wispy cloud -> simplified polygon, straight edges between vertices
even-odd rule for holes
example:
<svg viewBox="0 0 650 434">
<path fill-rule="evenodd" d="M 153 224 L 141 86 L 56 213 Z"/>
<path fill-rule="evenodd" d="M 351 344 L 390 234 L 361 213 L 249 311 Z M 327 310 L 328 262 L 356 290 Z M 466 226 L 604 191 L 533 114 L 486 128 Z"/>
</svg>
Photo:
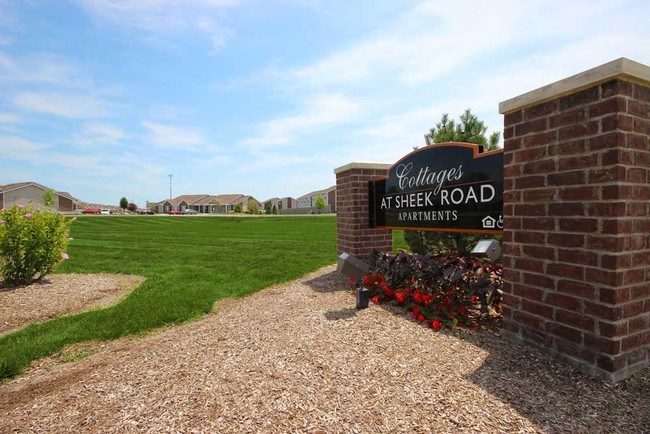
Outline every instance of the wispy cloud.
<svg viewBox="0 0 650 434">
<path fill-rule="evenodd" d="M 0 81 L 47 84 L 76 88 L 90 84 L 90 80 L 81 73 L 80 69 L 66 59 L 56 55 L 45 53 L 37 53 L 24 56 L 11 56 L 6 53 L 0 52 Z"/>
<path fill-rule="evenodd" d="M 86 119 L 104 117 L 108 112 L 108 104 L 100 99 L 91 95 L 69 94 L 57 92 L 20 92 L 12 100 L 14 106 L 22 110 L 49 114 L 65 118 L 74 119 Z"/>
<path fill-rule="evenodd" d="M 140 0 L 136 1 L 122 0 L 75 0 L 79 5 L 90 14 L 95 17 L 118 26 L 136 29 L 144 32 L 148 35 L 145 39 L 154 41 L 159 39 L 170 40 L 170 34 L 182 34 L 186 32 L 198 32 L 207 36 L 214 51 L 219 52 L 225 44 L 227 38 L 232 32 L 224 26 L 219 23 L 218 14 L 223 10 L 238 4 L 239 0 L 194 0 L 190 2 L 171 0 Z"/>
<path fill-rule="evenodd" d="M 196 152 L 201 151 L 203 146 L 207 144 L 206 139 L 199 133 L 188 128 L 157 123 L 146 121 L 141 124 L 148 132 L 146 137 L 148 141 L 158 148 L 167 149 L 173 149 Z"/>
<path fill-rule="evenodd" d="M 258 135 L 242 140 L 244 145 L 254 150 L 258 150 L 268 148 L 279 147 L 287 144 L 304 134 L 315 134 L 324 128 L 349 122 L 354 118 L 361 108 L 361 103 L 353 101 L 342 95 L 318 95 L 304 102 L 301 113 L 294 115 L 289 115 L 272 119 L 263 123 L 257 128 L 261 131 Z"/>
</svg>

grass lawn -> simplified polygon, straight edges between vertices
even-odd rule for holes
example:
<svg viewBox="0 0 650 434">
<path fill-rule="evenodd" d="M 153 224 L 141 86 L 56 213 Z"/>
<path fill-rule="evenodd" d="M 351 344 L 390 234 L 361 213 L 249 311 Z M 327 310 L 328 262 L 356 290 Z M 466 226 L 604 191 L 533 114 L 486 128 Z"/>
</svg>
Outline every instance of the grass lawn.
<svg viewBox="0 0 650 434">
<path fill-rule="evenodd" d="M 114 273 L 144 275 L 148 279 L 122 302 L 110 308 L 86 312 L 32 325 L 0 339 L 0 378 L 12 377 L 22 371 L 31 361 L 56 353 L 71 343 L 111 339 L 145 332 L 153 328 L 200 318 L 211 310 L 214 302 L 222 298 L 242 296 L 281 282 L 288 281 L 336 261 L 336 219 L 332 216 L 253 218 L 242 217 L 210 218 L 180 216 L 176 217 L 153 217 L 149 216 L 109 217 L 81 216 L 73 223 L 69 248 L 70 259 L 59 266 L 56 273 Z M 405 248 L 402 231 L 394 231 L 395 248 Z"/>
</svg>

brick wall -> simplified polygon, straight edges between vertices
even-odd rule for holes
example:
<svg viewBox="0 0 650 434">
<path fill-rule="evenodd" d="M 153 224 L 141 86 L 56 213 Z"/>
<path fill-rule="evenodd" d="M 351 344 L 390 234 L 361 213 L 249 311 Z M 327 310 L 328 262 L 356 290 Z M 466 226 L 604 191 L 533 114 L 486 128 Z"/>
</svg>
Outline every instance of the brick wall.
<svg viewBox="0 0 650 434">
<path fill-rule="evenodd" d="M 373 251 L 392 252 L 392 231 L 388 230 L 374 229 L 369 228 L 369 214 L 368 181 L 380 177 L 386 177 L 390 166 L 386 164 L 352 163 L 335 170 L 336 178 L 337 241 L 337 248 L 338 254 L 345 252 L 350 254 L 365 262 L 369 262 Z"/>
<path fill-rule="evenodd" d="M 615 382 L 650 365 L 650 82 L 620 76 L 545 101 L 505 112 L 504 129 L 504 334 L 507 339 L 535 344 L 571 362 L 590 374 Z"/>
</svg>

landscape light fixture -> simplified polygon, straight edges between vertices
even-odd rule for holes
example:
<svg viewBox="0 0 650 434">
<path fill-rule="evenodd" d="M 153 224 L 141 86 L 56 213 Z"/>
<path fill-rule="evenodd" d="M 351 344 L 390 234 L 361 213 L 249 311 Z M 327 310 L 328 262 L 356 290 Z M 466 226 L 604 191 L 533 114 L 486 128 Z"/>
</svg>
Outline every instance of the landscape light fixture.
<svg viewBox="0 0 650 434">
<path fill-rule="evenodd" d="M 489 259 L 493 261 L 497 259 L 500 255 L 501 251 L 499 241 L 492 239 L 486 239 L 482 240 L 479 240 L 473 248 L 470 253 L 473 256 L 480 257 L 484 257 Z"/>
<path fill-rule="evenodd" d="M 361 280 L 369 271 L 369 266 L 357 258 L 345 252 L 340 254 L 338 258 L 337 271 L 346 276 L 356 281 Z"/>
</svg>

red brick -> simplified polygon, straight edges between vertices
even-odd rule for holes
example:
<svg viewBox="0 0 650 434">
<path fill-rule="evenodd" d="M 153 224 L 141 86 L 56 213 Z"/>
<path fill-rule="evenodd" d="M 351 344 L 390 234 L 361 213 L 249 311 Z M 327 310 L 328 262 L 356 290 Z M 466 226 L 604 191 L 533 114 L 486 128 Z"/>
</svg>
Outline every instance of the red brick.
<svg viewBox="0 0 650 434">
<path fill-rule="evenodd" d="M 634 131 L 634 124 L 635 118 L 621 113 L 617 113 L 603 117 L 600 122 L 601 124 L 601 131 L 604 133 L 610 131 L 617 130 L 630 131 Z"/>
<path fill-rule="evenodd" d="M 546 205 L 540 204 L 522 204 L 515 206 L 515 215 L 522 216 L 546 216 Z"/>
<path fill-rule="evenodd" d="M 520 298 L 524 298 L 532 300 L 541 301 L 544 296 L 544 291 L 540 289 L 530 287 L 525 285 L 517 284 L 513 284 L 513 294 Z"/>
<path fill-rule="evenodd" d="M 595 253 L 590 251 L 571 249 L 558 249 L 558 261 L 568 263 L 585 265 L 596 266 L 598 265 L 598 255 Z"/>
<path fill-rule="evenodd" d="M 602 196 L 604 200 L 611 200 L 632 199 L 634 198 L 633 193 L 633 186 L 629 185 L 620 185 L 608 185 L 602 187 Z"/>
<path fill-rule="evenodd" d="M 532 258 L 551 260 L 555 260 L 555 251 L 552 247 L 526 245 L 522 247 L 523 253 L 528 256 Z"/>
<path fill-rule="evenodd" d="M 523 165 L 523 172 L 527 174 L 551 173 L 556 171 L 556 165 L 555 161 L 550 159 L 542 160 L 528 162 Z"/>
<path fill-rule="evenodd" d="M 548 156 L 558 156 L 560 157 L 577 154 L 585 154 L 588 146 L 588 140 L 583 138 L 573 140 L 566 142 L 567 141 L 557 144 L 552 144 L 548 145 L 547 150 Z"/>
<path fill-rule="evenodd" d="M 544 274 L 544 262 L 539 260 L 524 258 L 517 258 L 515 261 L 515 266 L 517 270 L 528 271 L 535 273 Z"/>
<path fill-rule="evenodd" d="M 536 176 L 525 176 L 515 179 L 515 188 L 518 190 L 534 188 L 544 187 L 546 180 L 544 176 L 538 175 Z"/>
<path fill-rule="evenodd" d="M 623 319 L 623 311 L 621 306 L 612 306 L 604 304 L 598 303 L 594 303 L 587 301 L 583 301 L 583 307 L 584 313 L 588 315 L 592 315 L 601 319 L 612 321 L 618 321 Z"/>
<path fill-rule="evenodd" d="M 624 237 L 624 250 L 629 251 L 641 250 L 645 247 L 646 241 L 646 235 L 628 235 Z"/>
<path fill-rule="evenodd" d="M 624 220 L 617 219 L 613 220 L 602 220 L 602 233 L 604 234 L 623 235 L 632 233 L 633 229 L 633 222 L 629 220 Z M 625 245 L 622 241 L 621 246 Z"/>
<path fill-rule="evenodd" d="M 525 230 L 551 231 L 555 230 L 555 223 L 554 219 L 550 218 L 534 217 L 524 217 L 522 220 L 522 228 Z"/>
<path fill-rule="evenodd" d="M 521 275 L 518 269 L 504 269 L 503 272 L 503 278 L 508 281 L 511 282 L 519 282 L 521 279 Z"/>
<path fill-rule="evenodd" d="M 633 126 L 632 131 L 642 134 L 649 135 L 650 133 L 650 120 L 645 119 L 633 118 Z"/>
<path fill-rule="evenodd" d="M 559 280 L 557 283 L 557 291 L 563 293 L 572 294 L 583 298 L 594 299 L 596 291 L 594 286 L 590 284 L 582 282 L 578 282 L 570 280 Z"/>
<path fill-rule="evenodd" d="M 561 202 L 549 204 L 548 209 L 548 216 L 583 216 L 585 213 L 585 208 L 583 203 L 575 202 Z"/>
<path fill-rule="evenodd" d="M 561 218 L 559 221 L 559 230 L 569 232 L 578 232 L 589 233 L 596 232 L 598 228 L 598 221 L 594 219 L 580 219 Z"/>
<path fill-rule="evenodd" d="M 550 128 L 556 128 L 568 125 L 580 123 L 584 122 L 586 118 L 586 111 L 584 107 L 580 107 L 580 108 L 562 113 L 551 117 L 550 120 Z"/>
<path fill-rule="evenodd" d="M 559 190 L 559 199 L 568 201 L 577 200 L 581 200 L 586 201 L 591 200 L 595 200 L 599 199 L 599 188 L 591 186 L 579 186 L 577 187 L 566 187 Z"/>
<path fill-rule="evenodd" d="M 532 301 L 526 299 L 522 299 L 521 310 L 536 315 L 541 316 L 548 319 L 553 319 L 554 309 L 546 304 L 540 303 L 536 303 Z"/>
<path fill-rule="evenodd" d="M 630 296 L 632 300 L 641 299 L 646 299 L 650 300 L 650 284 L 646 283 L 630 288 Z"/>
<path fill-rule="evenodd" d="M 626 146 L 625 135 L 624 133 L 615 131 L 604 134 L 601 134 L 597 136 L 591 137 L 588 140 L 588 148 L 592 151 L 596 151 L 606 149 L 614 149 L 623 148 Z"/>
<path fill-rule="evenodd" d="M 591 136 L 599 132 L 599 121 L 590 121 L 577 124 L 574 124 L 560 128 L 558 132 L 558 140 L 561 141 L 574 139 L 578 138 Z M 632 129 L 632 125 L 630 125 L 630 130 Z"/>
<path fill-rule="evenodd" d="M 504 125 L 509 126 L 521 122 L 523 119 L 523 111 L 521 110 L 516 110 L 518 111 L 511 112 L 504 115 Z"/>
<path fill-rule="evenodd" d="M 641 341 L 642 337 L 641 334 L 636 334 L 623 338 L 623 339 L 621 343 L 621 349 L 624 351 L 628 351 L 632 349 L 637 348 L 641 345 Z"/>
<path fill-rule="evenodd" d="M 615 323 L 599 321 L 598 326 L 599 332 L 601 336 L 608 337 L 619 337 L 624 336 L 628 334 L 628 322 L 619 322 Z"/>
<path fill-rule="evenodd" d="M 626 365 L 627 359 L 626 355 L 621 355 L 613 357 L 609 356 L 602 354 L 604 355 L 598 355 L 597 360 L 597 366 L 602 369 L 608 372 L 616 372 L 622 370 Z"/>
<path fill-rule="evenodd" d="M 510 165 L 505 167 L 504 166 L 503 175 L 505 177 L 517 177 L 521 175 L 522 173 L 521 169 L 521 165 Z"/>
<path fill-rule="evenodd" d="M 559 160 L 558 167 L 559 171 L 565 171 L 578 169 L 582 169 L 598 165 L 598 157 L 595 153 L 590 155 L 578 155 L 570 157 L 562 158 Z"/>
<path fill-rule="evenodd" d="M 644 118 L 650 118 L 650 106 L 646 103 L 635 100 L 629 100 L 627 109 L 627 113 L 633 116 Z"/>
<path fill-rule="evenodd" d="M 556 263 L 554 264 L 549 264 L 546 269 L 548 275 L 561 277 L 572 278 L 578 280 L 583 280 L 585 276 L 585 267 L 568 264 Z"/>
<path fill-rule="evenodd" d="M 521 325 L 539 330 L 543 330 L 545 321 L 544 319 L 538 316 L 529 314 L 525 312 L 519 311 L 513 311 L 513 319 Z"/>
<path fill-rule="evenodd" d="M 628 323 L 629 332 L 630 334 L 646 330 L 646 329 L 650 329 L 650 314 L 641 315 L 630 319 Z"/>
<path fill-rule="evenodd" d="M 619 354 L 621 351 L 621 340 L 614 340 L 589 334 L 585 334 L 583 338 L 584 346 L 597 352 L 602 353 L 613 355 Z"/>
<path fill-rule="evenodd" d="M 637 99 L 646 102 L 650 102 L 650 87 L 644 85 L 636 84 L 633 89 L 633 96 Z M 630 83 L 625 83 L 628 84 Z"/>
<path fill-rule="evenodd" d="M 614 304 L 618 304 L 626 302 L 630 299 L 630 292 L 629 288 L 611 288 L 601 287 L 599 290 L 599 301 L 605 303 Z"/>
<path fill-rule="evenodd" d="M 557 101 L 553 100 L 545 103 L 540 104 L 527 108 L 523 110 L 523 118 L 527 120 L 533 119 L 542 116 L 546 116 L 554 112 L 557 108 Z"/>
<path fill-rule="evenodd" d="M 519 231 L 515 233 L 515 241 L 519 243 L 528 244 L 545 244 L 546 240 L 546 235 L 542 232 Z"/>
<path fill-rule="evenodd" d="M 556 323 L 550 322 L 546 324 L 546 332 L 550 334 L 567 340 L 579 344 L 583 341 L 582 340 L 583 332 L 579 330 Z"/>
<path fill-rule="evenodd" d="M 560 98 L 559 105 L 559 110 L 564 111 L 580 106 L 584 104 L 591 103 L 598 100 L 599 94 L 599 90 L 596 86 L 564 97 Z"/>
<path fill-rule="evenodd" d="M 644 301 L 635 301 L 624 305 L 623 304 L 622 311 L 623 318 L 629 318 L 636 315 L 643 313 Z"/>
<path fill-rule="evenodd" d="M 597 217 L 620 217 L 625 216 L 626 208 L 626 202 L 610 202 L 608 203 L 589 203 L 587 207 L 587 215 Z"/>
<path fill-rule="evenodd" d="M 523 275 L 523 280 L 524 284 L 542 288 L 549 289 L 555 289 L 555 280 L 551 278 L 547 277 L 543 275 L 529 273 L 525 272 Z"/>
<path fill-rule="evenodd" d="M 562 339 L 555 339 L 555 346 L 560 353 L 569 355 L 569 356 L 583 360 L 588 362 L 593 363 L 595 357 L 595 353 L 593 351 L 582 346 Z"/>
<path fill-rule="evenodd" d="M 575 234 L 549 233 L 547 236 L 547 244 L 549 245 L 561 247 L 585 247 L 585 235 Z"/>
<path fill-rule="evenodd" d="M 514 153 L 514 162 L 519 163 L 525 163 L 544 158 L 546 158 L 546 149 L 543 147 L 536 147 L 538 148 L 523 149 L 518 151 Z M 524 170 L 525 175 L 529 173 Z"/>
<path fill-rule="evenodd" d="M 521 143 L 524 149 L 545 146 L 549 144 L 557 141 L 557 131 L 546 131 L 537 133 L 530 134 L 522 138 Z"/>
<path fill-rule="evenodd" d="M 629 168 L 627 171 L 627 176 L 626 181 L 632 183 L 645 183 L 647 178 L 648 171 L 643 168 Z"/>
<path fill-rule="evenodd" d="M 589 184 L 605 183 L 609 183 L 617 181 L 622 181 L 626 179 L 626 168 L 617 164 L 616 166 L 613 166 L 605 168 L 593 169 L 589 170 L 588 179 Z"/>
<path fill-rule="evenodd" d="M 507 163 L 513 161 L 509 159 L 513 152 L 521 148 L 521 144 L 522 142 L 520 138 L 512 138 L 510 139 L 504 140 L 504 163 Z"/>
<path fill-rule="evenodd" d="M 544 301 L 546 304 L 559 307 L 567 310 L 571 310 L 577 312 L 581 312 L 581 301 L 576 298 L 571 296 L 558 293 L 548 293 Z"/>
<path fill-rule="evenodd" d="M 632 96 L 634 95 L 633 85 L 631 83 L 623 81 L 616 79 L 609 81 L 604 83 L 600 85 L 601 91 L 601 97 L 604 98 L 617 95 Z"/>
<path fill-rule="evenodd" d="M 524 202 L 547 202 L 554 201 L 557 191 L 556 189 L 536 189 L 534 190 L 528 190 L 524 191 Z"/>
<path fill-rule="evenodd" d="M 593 332 L 595 328 L 595 322 L 593 318 L 575 312 L 559 309 L 557 309 L 555 313 L 555 318 L 558 322 L 587 331 Z"/>
<path fill-rule="evenodd" d="M 626 268 L 630 266 L 631 262 L 631 255 L 622 255 L 620 254 L 616 255 L 606 254 L 601 255 L 600 267 L 606 269 L 611 270 L 615 270 L 621 268 Z"/>
<path fill-rule="evenodd" d="M 516 125 L 515 128 L 515 136 L 519 136 L 518 137 L 533 133 L 543 132 L 547 130 L 548 122 L 548 118 L 542 118 L 534 120 L 525 121 Z"/>
<path fill-rule="evenodd" d="M 519 309 L 520 303 L 521 303 L 521 299 L 519 297 L 515 297 L 510 294 L 503 293 L 503 301 L 504 305 L 509 307 L 511 309 L 516 308 L 514 309 Z"/>
<path fill-rule="evenodd" d="M 644 362 L 648 360 L 648 352 L 647 348 L 637 348 L 633 350 L 627 352 L 628 365 L 633 365 L 640 362 Z"/>
<path fill-rule="evenodd" d="M 601 160 L 602 166 L 606 166 L 619 164 L 624 165 L 633 165 L 635 158 L 635 154 L 633 150 L 622 149 L 612 149 L 604 151 L 601 156 Z"/>
<path fill-rule="evenodd" d="M 570 171 L 572 172 L 567 172 L 552 174 L 548 174 L 547 179 L 548 185 L 554 185 L 558 186 L 573 185 L 585 184 L 586 180 L 586 175 L 584 171 Z"/>
<path fill-rule="evenodd" d="M 591 282 L 604 284 L 610 286 L 621 286 L 623 283 L 624 273 L 619 271 L 613 271 L 605 270 L 594 268 L 586 268 L 586 280 Z"/>
<path fill-rule="evenodd" d="M 588 107 L 588 116 L 591 118 L 599 117 L 605 115 L 613 113 L 623 112 L 627 112 L 627 106 L 626 99 L 621 96 L 617 96 L 593 104 Z"/>
<path fill-rule="evenodd" d="M 551 346 L 553 342 L 553 338 L 549 335 L 543 331 L 535 329 L 527 328 L 522 328 L 522 336 L 525 340 L 534 342 L 542 346 L 547 347 Z"/>
</svg>

